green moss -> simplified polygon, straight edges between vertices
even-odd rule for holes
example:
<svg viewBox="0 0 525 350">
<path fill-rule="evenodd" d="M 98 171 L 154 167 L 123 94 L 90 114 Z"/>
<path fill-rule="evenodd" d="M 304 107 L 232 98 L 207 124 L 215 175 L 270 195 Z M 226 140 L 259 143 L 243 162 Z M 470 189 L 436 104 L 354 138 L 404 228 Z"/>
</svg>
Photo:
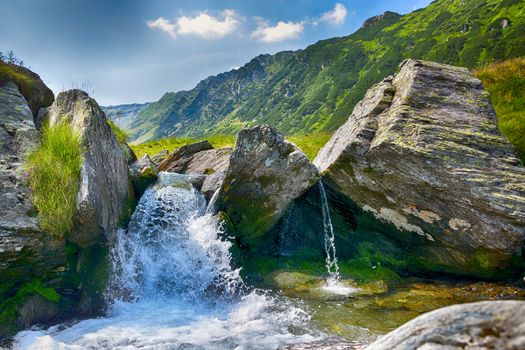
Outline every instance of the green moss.
<svg viewBox="0 0 525 350">
<path fill-rule="evenodd" d="M 37 81 L 20 70 L 14 65 L 8 64 L 0 61 L 0 81 L 4 80 L 13 81 L 18 87 L 21 93 L 26 99 L 34 93 L 35 87 Z"/>
<path fill-rule="evenodd" d="M 381 262 L 373 263 L 367 258 L 361 258 L 339 263 L 341 274 L 350 276 L 358 282 L 365 282 L 378 281 L 391 282 L 400 280 L 400 276 L 392 270 L 386 267 L 382 266 Z"/>
<path fill-rule="evenodd" d="M 62 123 L 51 127 L 45 126 L 43 130 L 40 145 L 29 154 L 26 168 L 29 174 L 29 186 L 32 192 L 32 198 L 37 208 L 41 227 L 51 234 L 61 237 L 73 228 L 73 218 L 76 211 L 76 200 L 80 182 L 80 174 L 83 157 L 83 149 L 80 134 L 72 130 L 68 124 Z"/>
</svg>

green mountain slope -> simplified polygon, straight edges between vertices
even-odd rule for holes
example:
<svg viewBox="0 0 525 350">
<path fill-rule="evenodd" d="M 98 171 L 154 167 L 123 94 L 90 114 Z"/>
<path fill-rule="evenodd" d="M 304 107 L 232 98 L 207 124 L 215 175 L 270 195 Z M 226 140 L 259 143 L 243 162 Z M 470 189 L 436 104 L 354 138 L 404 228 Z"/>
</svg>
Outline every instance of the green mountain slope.
<svg viewBox="0 0 525 350">
<path fill-rule="evenodd" d="M 324 40 L 298 51 L 258 56 L 243 67 L 205 79 L 192 90 L 165 94 L 162 98 L 139 111 L 128 127 L 133 139 L 139 141 L 174 136 L 196 136 L 233 133 L 243 127 L 267 122 L 289 135 L 334 130 L 343 123 L 369 87 L 395 71 L 404 58 L 420 58 L 472 68 L 480 67 L 494 61 L 525 55 L 525 0 L 436 0 L 426 8 L 403 16 L 390 12 L 367 20 L 361 29 L 349 36 Z"/>
</svg>

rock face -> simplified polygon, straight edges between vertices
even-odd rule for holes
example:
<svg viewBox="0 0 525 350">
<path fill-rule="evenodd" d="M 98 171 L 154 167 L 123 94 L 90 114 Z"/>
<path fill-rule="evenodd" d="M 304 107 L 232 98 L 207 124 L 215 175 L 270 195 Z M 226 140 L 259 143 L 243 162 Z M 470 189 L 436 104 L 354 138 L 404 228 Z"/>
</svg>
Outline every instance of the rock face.
<svg viewBox="0 0 525 350">
<path fill-rule="evenodd" d="M 26 101 L 14 83 L 10 82 L 0 87 L 0 192 L 0 284 L 17 281 L 25 278 L 29 275 L 42 275 L 58 268 L 65 263 L 64 244 L 39 229 L 35 209 L 31 201 L 29 192 L 24 185 L 24 164 L 28 152 L 35 147 L 38 138 L 31 111 Z"/>
<path fill-rule="evenodd" d="M 449 350 L 472 349 L 481 350 L 498 349 L 517 350 L 525 348 L 525 301 L 486 301 L 477 303 L 456 305 L 444 308 L 422 315 L 384 336 L 365 349 L 370 350 L 414 350 L 418 349 L 433 350 Z"/>
<path fill-rule="evenodd" d="M 144 193 L 148 186 L 156 182 L 158 178 L 158 172 L 156 167 L 147 154 L 146 154 L 135 162 L 130 166 L 130 171 L 133 184 L 136 192 L 140 196 Z"/>
<path fill-rule="evenodd" d="M 174 151 L 165 159 L 159 164 L 158 169 L 160 171 L 166 171 L 170 172 L 183 173 L 189 163 L 191 163 L 193 157 L 196 153 L 207 150 L 212 150 L 213 146 L 206 140 L 186 145 L 179 148 Z"/>
<path fill-rule="evenodd" d="M 0 256 L 0 284 L 3 289 L 0 295 L 0 342 L 24 325 L 30 325 L 36 322 L 45 322 L 57 316 L 58 304 L 51 301 L 47 301 L 35 294 L 14 297 L 13 291 L 35 278 L 57 278 L 64 269 L 66 262 L 65 242 L 54 237 L 41 230 L 38 225 L 37 214 L 31 200 L 30 192 L 25 186 L 24 164 L 28 153 L 37 145 L 38 133 L 34 125 L 32 112 L 17 86 L 11 81 L 0 86 Z"/>
<path fill-rule="evenodd" d="M 510 270 L 514 263 L 520 265 L 525 229 L 525 168 L 519 165 L 514 148 L 499 132 L 496 117 L 487 93 L 483 91 L 482 84 L 466 69 L 422 61 L 408 60 L 401 65 L 400 72 L 371 88 L 350 117 L 319 153 L 314 162 L 332 189 L 355 202 L 361 209 L 388 224 L 397 232 L 393 238 L 406 245 L 405 250 L 416 254 L 424 270 L 439 271 L 487 277 L 500 268 Z"/>
<path fill-rule="evenodd" d="M 36 116 L 40 108 L 44 108 L 50 106 L 54 100 L 54 94 L 42 81 L 39 76 L 39 75 L 24 67 L 8 63 L 0 62 L 0 65 L 8 67 L 19 76 L 23 76 L 24 80 L 17 79 L 11 75 L 0 76 L 0 85 L 8 81 L 12 81 L 17 85 L 19 90 L 26 100 L 30 108 L 33 115 Z"/>
<path fill-rule="evenodd" d="M 126 159 L 120 146 L 108 123 L 104 114 L 96 102 L 84 92 L 79 90 L 69 90 L 58 95 L 56 101 L 45 113 L 45 117 L 51 125 L 61 122 L 67 122 L 75 129 L 81 133 L 83 144 L 86 150 L 81 171 L 81 184 L 77 200 L 76 229 L 66 239 L 82 247 L 88 247 L 99 241 L 101 237 L 111 238 L 122 215 L 128 196 L 128 169 Z"/>
<path fill-rule="evenodd" d="M 317 170 L 304 154 L 294 145 L 286 141 L 280 133 L 267 125 L 242 130 L 239 132 L 226 177 L 221 187 L 217 203 L 219 209 L 228 214 L 236 230 L 239 243 L 246 247 L 255 247 L 262 242 L 264 234 L 273 226 L 293 201 L 320 179 Z"/>
</svg>

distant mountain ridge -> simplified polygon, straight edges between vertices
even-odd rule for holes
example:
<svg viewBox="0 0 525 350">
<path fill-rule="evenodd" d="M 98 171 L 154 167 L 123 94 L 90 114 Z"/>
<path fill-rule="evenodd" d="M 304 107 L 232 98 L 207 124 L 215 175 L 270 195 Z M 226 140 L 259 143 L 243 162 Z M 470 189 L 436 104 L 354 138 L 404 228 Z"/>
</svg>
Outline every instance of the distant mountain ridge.
<svg viewBox="0 0 525 350">
<path fill-rule="evenodd" d="M 525 55 L 525 0 L 436 0 L 427 7 L 402 16 L 392 12 L 371 18 L 356 32 L 348 36 L 323 40 L 302 50 L 281 52 L 274 55 L 260 55 L 238 69 L 206 78 L 191 90 L 167 93 L 159 100 L 141 107 L 127 109 L 126 117 L 118 119 L 116 113 L 122 106 L 111 107 L 107 114 L 128 131 L 135 142 L 174 136 L 201 136 L 220 133 L 231 134 L 246 126 L 267 123 L 290 135 L 334 130 L 344 122 L 368 88 L 396 70 L 399 63 L 406 58 L 418 58 L 473 68 L 482 66 L 490 62 Z"/>
</svg>

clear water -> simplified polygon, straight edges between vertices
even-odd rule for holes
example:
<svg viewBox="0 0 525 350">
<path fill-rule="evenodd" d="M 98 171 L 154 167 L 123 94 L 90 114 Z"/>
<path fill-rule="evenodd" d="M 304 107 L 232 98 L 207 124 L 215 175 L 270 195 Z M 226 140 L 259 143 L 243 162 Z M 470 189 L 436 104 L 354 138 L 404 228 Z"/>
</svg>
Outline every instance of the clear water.
<svg viewBox="0 0 525 350">
<path fill-rule="evenodd" d="M 323 217 L 324 235 L 324 241 L 326 256 L 326 266 L 329 276 L 325 284 L 321 287 L 324 291 L 340 295 L 348 295 L 357 292 L 359 289 L 344 285 L 345 284 L 341 283 L 341 278 L 336 253 L 335 240 L 335 236 L 330 214 L 329 206 L 323 182 L 320 180 L 319 185 Z"/>
<path fill-rule="evenodd" d="M 310 315 L 287 298 L 271 296 L 260 290 L 251 290 L 244 283 L 239 275 L 239 269 L 231 269 L 230 242 L 221 239 L 221 228 L 212 215 L 206 213 L 206 203 L 203 197 L 189 185 L 182 175 L 162 173 L 159 184 L 153 188 L 148 189 L 142 198 L 131 220 L 128 230 L 118 232 L 118 238 L 111 255 L 114 272 L 106 295 L 112 306 L 105 317 L 85 320 L 71 326 L 59 325 L 47 329 L 22 331 L 16 337 L 15 348 L 24 349 L 256 349 L 278 349 L 289 344 L 312 341 L 318 339 L 309 328 Z"/>
</svg>

